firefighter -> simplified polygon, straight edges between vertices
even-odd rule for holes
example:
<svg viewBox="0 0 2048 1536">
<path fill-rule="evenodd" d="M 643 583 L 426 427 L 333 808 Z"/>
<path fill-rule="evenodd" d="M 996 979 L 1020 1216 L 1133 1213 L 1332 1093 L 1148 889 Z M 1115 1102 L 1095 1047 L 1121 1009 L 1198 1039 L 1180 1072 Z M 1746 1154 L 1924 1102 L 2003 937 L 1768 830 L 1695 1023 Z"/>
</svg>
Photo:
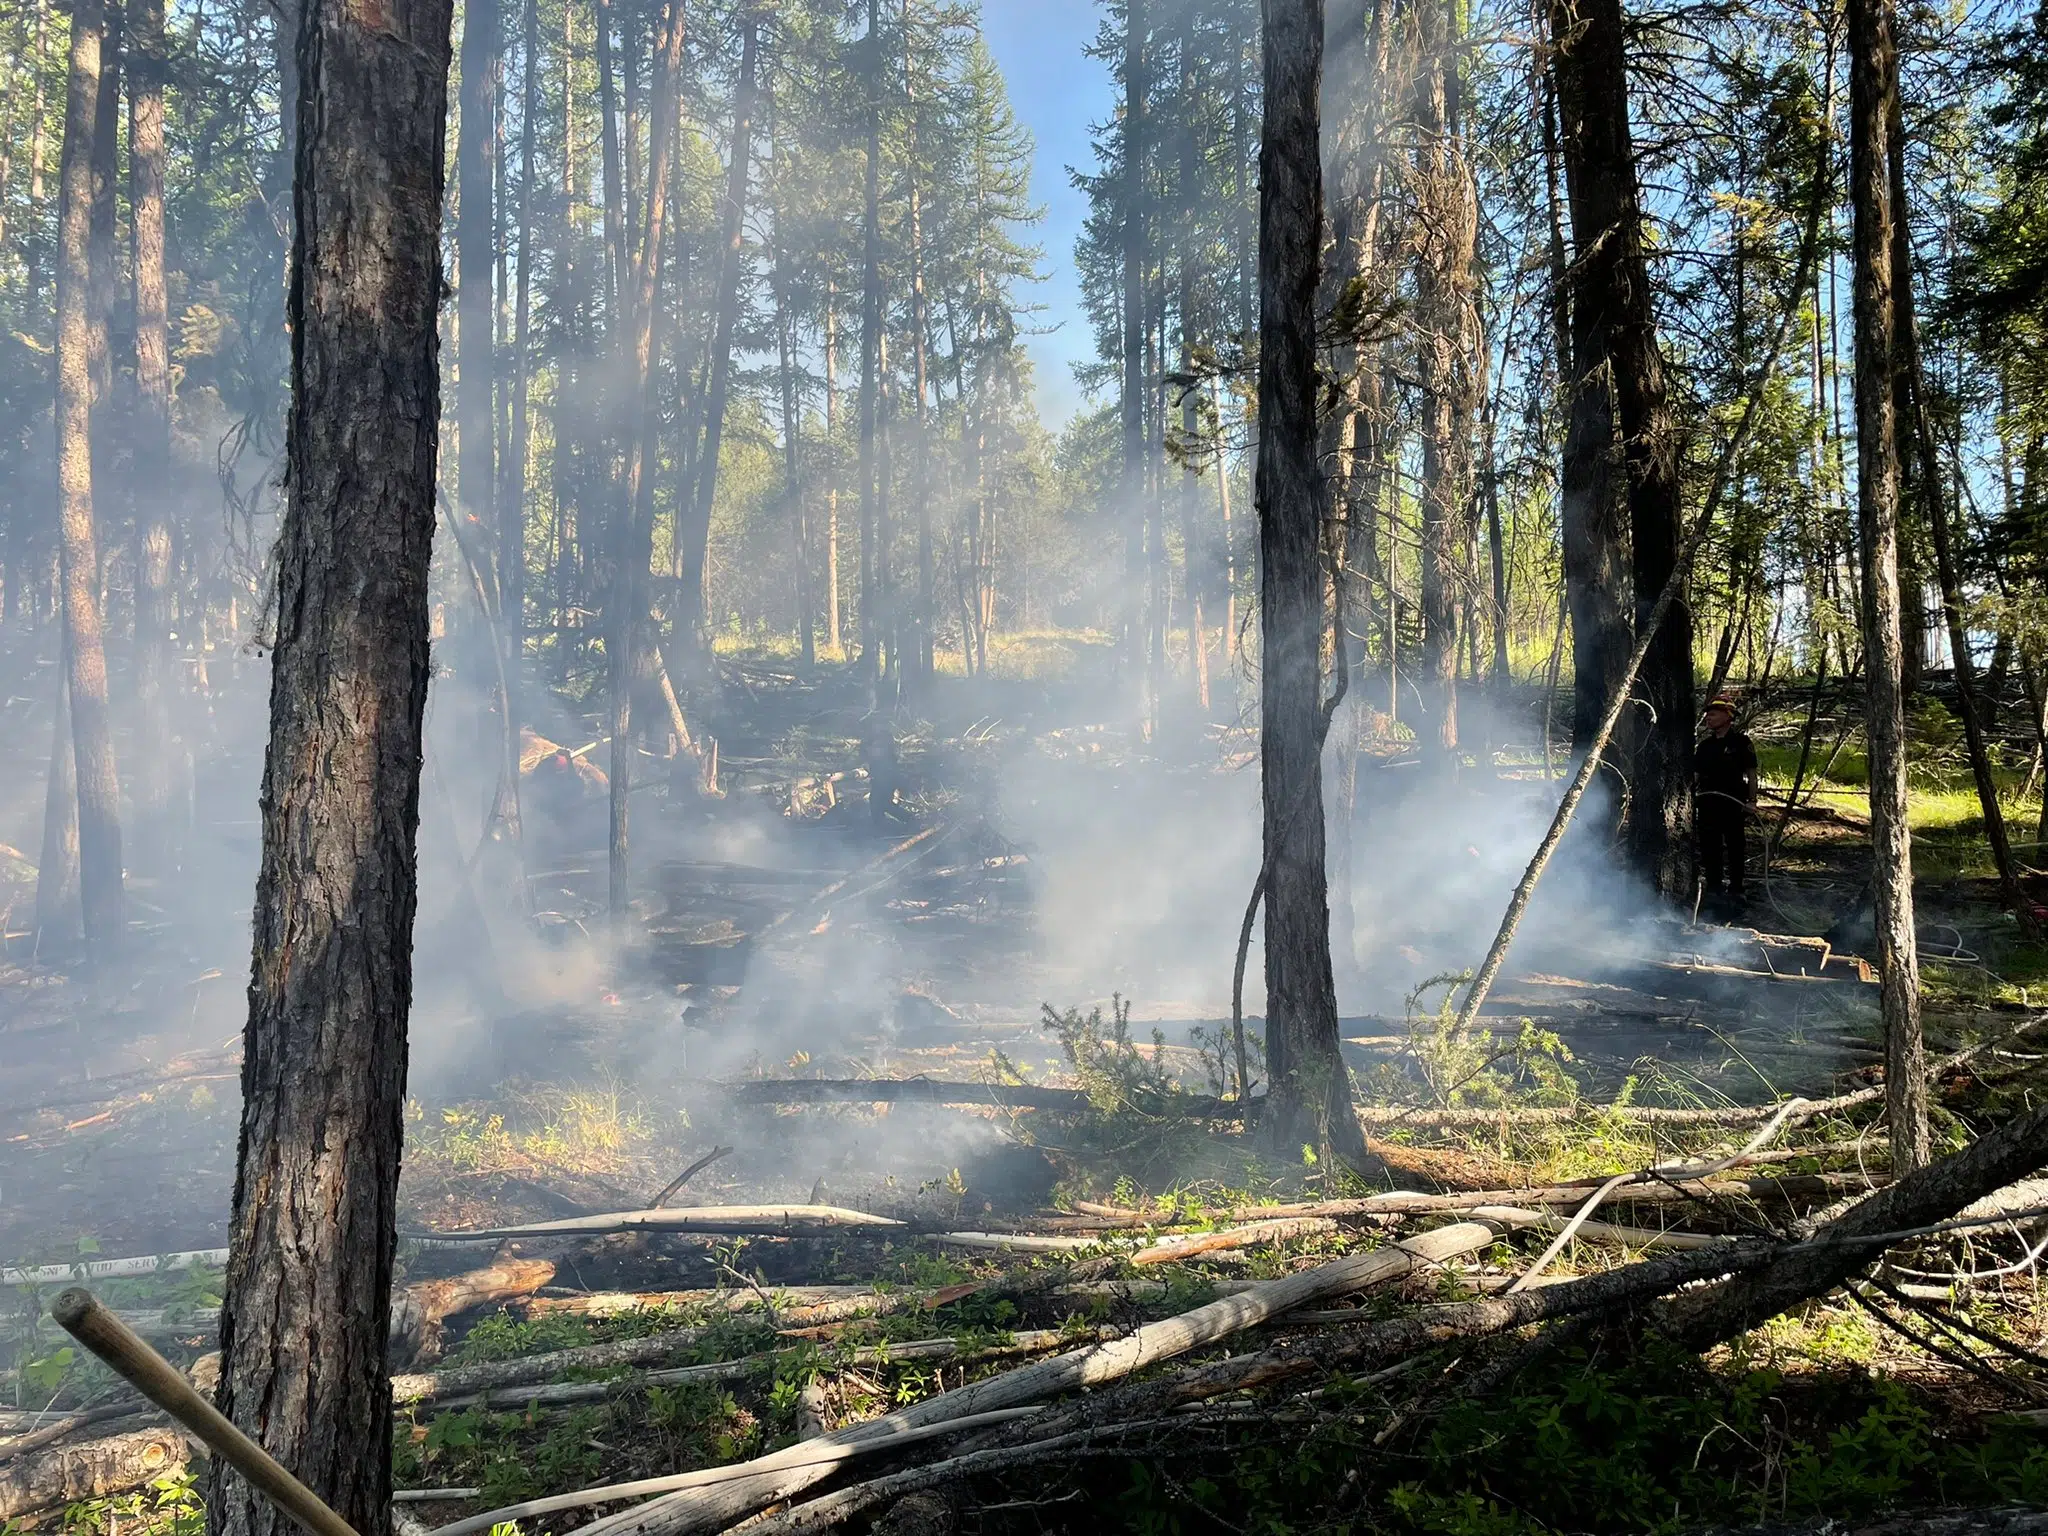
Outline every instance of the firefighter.
<svg viewBox="0 0 2048 1536">
<path fill-rule="evenodd" d="M 1695 748 L 1696 802 L 1695 814 L 1706 901 L 1717 906 L 1722 903 L 1724 880 L 1728 905 L 1739 908 L 1745 898 L 1745 823 L 1754 812 L 1758 786 L 1758 760 L 1752 741 L 1735 726 L 1735 709 L 1724 697 L 1709 701 L 1703 713 L 1707 734 Z"/>
</svg>

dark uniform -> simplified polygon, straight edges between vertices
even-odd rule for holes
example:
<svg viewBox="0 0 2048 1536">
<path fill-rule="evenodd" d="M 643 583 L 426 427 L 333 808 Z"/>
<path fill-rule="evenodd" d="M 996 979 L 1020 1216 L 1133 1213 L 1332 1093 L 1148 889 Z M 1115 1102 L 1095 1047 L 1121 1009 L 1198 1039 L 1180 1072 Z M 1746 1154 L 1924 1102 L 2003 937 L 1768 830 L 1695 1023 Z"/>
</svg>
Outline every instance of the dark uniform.
<svg viewBox="0 0 2048 1536">
<path fill-rule="evenodd" d="M 1722 735 L 1710 733 L 1695 747 L 1696 821 L 1706 895 L 1718 895 L 1725 879 L 1730 896 L 1743 896 L 1745 875 L 1744 827 L 1757 795 L 1758 761 L 1754 746 L 1746 735 L 1732 727 Z"/>
</svg>

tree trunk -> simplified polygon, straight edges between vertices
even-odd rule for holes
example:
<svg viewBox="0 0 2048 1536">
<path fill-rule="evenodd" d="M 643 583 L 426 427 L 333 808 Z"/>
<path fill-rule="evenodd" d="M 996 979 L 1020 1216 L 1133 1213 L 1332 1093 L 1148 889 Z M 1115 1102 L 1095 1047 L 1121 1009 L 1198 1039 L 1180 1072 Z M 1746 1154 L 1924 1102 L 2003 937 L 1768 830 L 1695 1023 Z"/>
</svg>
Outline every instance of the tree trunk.
<svg viewBox="0 0 2048 1536">
<path fill-rule="evenodd" d="M 135 681 L 139 735 L 134 788 L 138 839 L 156 865 L 163 863 L 170 791 L 170 736 L 165 693 L 169 663 L 171 534 L 169 511 L 171 414 L 164 231 L 164 13 L 162 0 L 132 0 L 129 46 L 132 272 L 135 319 L 136 407 L 132 441 L 136 498 L 134 570 Z"/>
<path fill-rule="evenodd" d="M 870 689 L 869 711 L 873 713 L 881 676 L 881 623 L 879 564 L 889 556 L 876 539 L 878 500 L 876 457 L 882 311 L 880 285 L 879 175 L 881 152 L 881 118 L 880 101 L 881 41 L 878 0 L 867 0 L 866 117 L 861 343 L 861 372 L 858 407 L 860 502 L 860 672 Z"/>
<path fill-rule="evenodd" d="M 758 21 L 750 11 L 741 19 L 741 63 L 734 104 L 734 126 L 723 211 L 718 301 L 705 407 L 705 424 L 690 518 L 683 535 L 683 582 L 677 624 L 686 645 L 698 656 L 707 640 L 704 618 L 704 585 L 709 527 L 715 494 L 730 377 L 734 335 L 738 323 L 746 203 L 755 97 Z"/>
<path fill-rule="evenodd" d="M 2020 886 L 1989 753 L 1985 715 L 1969 645 L 1960 576 L 1953 549 L 1941 466 L 1919 346 L 1912 276 L 1912 246 L 1906 186 L 1901 103 L 1893 93 L 1888 124 L 1888 176 L 1893 218 L 1892 249 L 1895 343 L 1906 416 L 1894 429 L 1908 436 L 1913 447 L 1922 514 L 1931 536 L 1964 733 L 1987 838 L 2006 907 L 2017 914 L 2025 909 L 2026 899 Z"/>
<path fill-rule="evenodd" d="M 1155 702 L 1147 696 L 1145 497 L 1146 444 L 1144 390 L 1146 326 L 1146 22 L 1145 0 L 1125 0 L 1121 303 L 1122 345 L 1121 413 L 1122 455 L 1117 514 L 1124 526 L 1121 663 L 1125 669 L 1134 724 L 1148 734 Z"/>
<path fill-rule="evenodd" d="M 42 956 L 71 941 L 78 932 L 77 915 L 79 860 L 75 754 L 69 699 L 68 663 L 60 656 L 57 680 L 52 743 L 47 779 L 43 831 L 38 859 L 35 922 L 35 952 Z"/>
<path fill-rule="evenodd" d="M 1571 301 L 1575 397 L 1565 470 L 1568 583 L 1573 589 L 1575 667 L 1586 668 L 1576 684 L 1575 739 L 1589 705 L 1611 699 L 1614 664 L 1628 647 L 1619 621 L 1620 523 L 1596 498 L 1619 497 L 1610 460 L 1613 426 L 1620 428 L 1636 627 L 1645 622 L 1671 572 L 1681 534 L 1676 426 L 1669 407 L 1642 238 L 1642 219 L 1630 125 L 1621 0 L 1584 0 L 1552 7 L 1552 35 L 1561 40 L 1555 56 L 1566 178 L 1577 261 Z M 1679 899 L 1692 887 L 1691 770 L 1694 712 L 1690 609 L 1680 594 L 1652 645 L 1637 685 L 1649 709 L 1630 716 L 1626 739 L 1630 786 L 1626 832 L 1632 867 L 1661 893 Z M 1605 365 L 1615 421 L 1601 421 L 1599 372 Z"/>
<path fill-rule="evenodd" d="M 530 451 L 531 287 L 533 264 L 533 193 L 536 176 L 537 130 L 540 111 L 540 37 L 538 0 L 526 0 L 523 24 L 521 164 L 517 217 L 517 266 L 512 345 L 514 375 L 511 394 L 511 425 L 504 451 L 506 463 L 504 504 L 498 510 L 500 604 L 509 680 L 513 693 L 512 725 L 518 724 L 519 675 L 524 651 L 526 594 L 525 513 Z"/>
<path fill-rule="evenodd" d="M 279 539 L 277 614 L 249 1020 L 245 1035 L 241 1140 L 221 1329 L 220 1409 L 365 1536 L 389 1532 L 391 1406 L 386 1357 L 405 1084 L 423 713 L 429 678 L 428 579 L 434 521 L 439 394 L 436 352 L 451 0 L 419 0 L 367 15 L 347 0 L 307 0 L 300 23 L 291 334 L 290 495 Z M 293 1522 L 240 1477 L 220 1470 L 211 1489 L 208 1528 L 218 1536 L 287 1536 Z"/>
<path fill-rule="evenodd" d="M 120 946 L 124 928 L 121 843 L 106 664 L 102 638 L 94 499 L 91 262 L 96 130 L 101 117 L 101 44 L 106 25 L 102 0 L 79 0 L 74 7 L 61 166 L 57 310 L 56 455 L 64 641 L 77 786 L 80 893 L 84 936 L 90 958 L 109 959 Z"/>
<path fill-rule="evenodd" d="M 1424 718 L 1417 726 L 1423 752 L 1448 768 L 1459 747 L 1456 682 L 1459 651 L 1459 595 L 1472 537 L 1468 516 L 1473 398 L 1471 275 L 1478 213 L 1459 144 L 1457 54 L 1451 3 L 1425 4 L 1418 16 L 1418 43 L 1424 53 L 1415 84 L 1417 238 L 1415 271 L 1422 394 L 1422 542 L 1420 568 Z"/>
<path fill-rule="evenodd" d="M 464 0 L 459 65 L 456 249 L 458 371 L 456 385 L 457 482 L 459 513 L 476 533 L 486 538 L 497 533 L 495 423 L 494 197 L 499 151 L 497 131 L 498 77 L 501 50 L 499 0 Z"/>
<path fill-rule="evenodd" d="M 1866 725 L 1870 750 L 1869 795 L 1881 1011 L 1886 1037 L 1887 1109 L 1895 1169 L 1924 1166 L 1930 1155 L 1909 836 L 1899 573 L 1899 469 L 1894 380 L 1898 366 L 1895 246 L 1888 152 L 1898 85 L 1890 0 L 1852 0 L 1849 10 L 1854 287 L 1856 435 L 1858 459 L 1858 532 L 1863 581 L 1862 621 L 1867 683 Z"/>
<path fill-rule="evenodd" d="M 929 333 L 922 212 L 920 120 L 914 68 L 911 0 L 904 0 L 901 12 L 904 89 L 910 119 L 908 129 L 908 217 L 914 393 L 913 497 L 915 504 L 918 569 L 918 600 L 912 624 L 911 673 L 921 688 L 927 686 L 934 668 L 935 573 L 930 506 L 931 493 L 927 410 Z"/>
<path fill-rule="evenodd" d="M 836 656 L 843 658 L 845 643 L 840 591 L 839 470 L 837 423 L 837 297 L 834 279 L 827 275 L 824 326 L 826 513 L 824 578 L 825 588 L 825 628 L 827 643 Z"/>
<path fill-rule="evenodd" d="M 1626 523 L 1618 472 L 1612 381 L 1608 358 L 1611 244 L 1593 245 L 1598 230 L 1607 227 L 1598 208 L 1612 205 L 1612 146 L 1601 143 L 1611 105 L 1595 94 L 1586 50 L 1597 43 L 1589 16 L 1582 32 L 1580 8 L 1554 0 L 1548 13 L 1553 43 L 1550 74 L 1558 129 L 1555 135 L 1565 168 L 1577 263 L 1566 267 L 1560 231 L 1553 231 L 1553 318 L 1560 346 L 1569 334 L 1569 357 L 1561 351 L 1557 362 L 1569 417 L 1560 471 L 1562 561 L 1572 630 L 1574 751 L 1585 752 L 1616 689 L 1630 648 L 1630 626 L 1624 611 Z"/>
<path fill-rule="evenodd" d="M 1259 431 L 1256 492 L 1261 538 L 1261 739 L 1268 1090 L 1258 1132 L 1270 1151 L 1291 1163 L 1305 1145 L 1360 1162 L 1365 1148 L 1340 1054 L 1329 932 L 1320 759 L 1328 719 L 1322 698 L 1321 652 L 1325 619 L 1323 537 L 1324 490 L 1316 423 L 1316 303 L 1323 218 L 1318 106 L 1323 40 L 1322 0 L 1267 0 L 1264 18 L 1264 115 L 1260 157 Z"/>
<path fill-rule="evenodd" d="M 630 292 L 620 332 L 622 373 L 630 386 L 624 488 L 614 508 L 606 642 L 610 738 L 608 886 L 609 914 L 614 925 L 623 925 L 630 914 L 628 843 L 632 761 L 632 697 L 647 655 L 645 585 L 650 563 L 653 526 L 652 483 L 658 416 L 655 389 L 659 330 L 655 325 L 684 40 L 685 12 L 682 0 L 671 0 L 665 10 L 652 81 L 645 221 L 631 265 Z"/>
</svg>

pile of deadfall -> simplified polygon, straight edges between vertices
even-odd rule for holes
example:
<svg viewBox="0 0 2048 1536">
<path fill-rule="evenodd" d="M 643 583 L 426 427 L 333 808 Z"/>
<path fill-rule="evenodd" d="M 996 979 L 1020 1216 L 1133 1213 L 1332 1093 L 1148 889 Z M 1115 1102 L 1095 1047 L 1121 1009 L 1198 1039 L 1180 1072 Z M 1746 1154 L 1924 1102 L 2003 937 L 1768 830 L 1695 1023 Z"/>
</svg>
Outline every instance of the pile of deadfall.
<svg viewBox="0 0 2048 1536">
<path fill-rule="evenodd" d="M 1882 1091 L 1866 1087 L 1834 1098 L 1735 1110 L 1594 1109 L 1585 1114 L 1678 1120 L 1724 1138 L 1722 1152 L 1557 1186 L 1365 1196 L 1192 1214 L 1184 1205 L 1141 1210 L 1085 1202 L 998 1230 L 952 1230 L 943 1222 L 821 1205 L 671 1207 L 659 1196 L 650 1208 L 476 1231 L 413 1234 L 416 1270 L 474 1244 L 495 1248 L 493 1262 L 407 1285 L 393 1300 L 394 1405 L 419 1442 L 436 1414 L 472 1408 L 542 1417 L 706 1383 L 789 1385 L 774 1425 L 759 1421 L 723 1459 L 711 1448 L 690 1468 L 625 1458 L 635 1476 L 490 1507 L 484 1488 L 403 1488 L 399 1524 L 417 1533 L 423 1506 L 445 1518 L 431 1536 L 466 1536 L 517 1519 L 529 1529 L 639 1536 L 818 1530 L 970 1476 L 1097 1457 L 1199 1451 L 1250 1418 L 1315 1414 L 1331 1383 L 1453 1353 L 1475 1392 L 1567 1327 L 1650 1329 L 1700 1351 L 1845 1284 L 1925 1312 L 1930 1332 L 1950 1328 L 1988 1379 L 2040 1390 L 2002 1355 L 2023 1353 L 1940 1309 L 1926 1288 L 1898 1284 L 1891 1256 L 1950 1270 L 1962 1236 L 2031 1238 L 2048 1220 L 2048 1105 L 2006 1119 L 1951 1156 L 1892 1181 L 1864 1172 L 1785 1171 L 1817 1151 L 1792 1145 L 1797 1126 L 1869 1107 Z M 0 1520 L 144 1486 L 188 1460 L 188 1443 L 131 1397 L 0 1414 Z M 696 1243 L 728 1256 L 737 1238 L 801 1248 L 831 1273 L 905 1271 L 905 1255 L 947 1256 L 948 1284 L 771 1283 L 721 1257 L 727 1284 L 681 1292 L 585 1287 L 584 1273 L 603 1274 L 605 1245 Z M 447 1338 L 487 1307 L 522 1323 L 571 1319 L 620 1337 L 436 1369 Z M 826 1094 L 792 1083 L 790 1097 L 988 1098 L 974 1085 L 871 1084 Z M 202 1340 L 212 1319 L 128 1314 L 138 1331 Z M 1610 1254 L 1563 1278 L 1550 1267 L 1573 1243 Z M 0 1286 L 56 1285 L 77 1271 L 0 1271 Z M 217 1262 L 211 1254 L 170 1256 L 173 1265 Z"/>
</svg>

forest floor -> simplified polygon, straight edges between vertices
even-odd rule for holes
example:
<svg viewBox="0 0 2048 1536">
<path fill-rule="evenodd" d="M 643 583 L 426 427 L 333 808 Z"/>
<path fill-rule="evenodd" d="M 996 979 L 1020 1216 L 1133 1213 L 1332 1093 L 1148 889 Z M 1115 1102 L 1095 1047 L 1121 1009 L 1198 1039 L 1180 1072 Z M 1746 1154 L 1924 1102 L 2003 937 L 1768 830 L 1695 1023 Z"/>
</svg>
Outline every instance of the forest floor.
<svg viewBox="0 0 2048 1536">
<path fill-rule="evenodd" d="M 528 775 L 524 856 L 482 835 L 484 728 L 450 704 L 433 720 L 421 839 L 423 899 L 400 1259 L 409 1284 L 465 1273 L 490 1256 L 545 1261 L 545 1287 L 455 1316 L 425 1355 L 445 1370 L 636 1338 L 632 1362 L 561 1367 L 584 1395 L 407 1407 L 394 1451 L 433 1522 L 565 1489 L 735 1460 L 1001 1369 L 1028 1352 L 1122 1330 L 1382 1240 L 1386 1221 L 1319 1218 L 1134 1268 L 1101 1244 L 1240 1228 L 1262 1204 L 1406 1189 L 1520 1191 L 1729 1146 L 1727 1126 L 1643 1124 L 1636 1108 L 1711 1110 L 1866 1085 L 1879 1058 L 1872 983 L 1820 935 L 1853 936 L 1866 852 L 1850 699 L 1820 713 L 1808 781 L 1749 910 L 1734 924 L 1660 916 L 1609 874 L 1592 834 L 1562 863 L 1475 1034 L 1447 1023 L 1445 977 L 1474 964 L 1547 811 L 1539 700 L 1502 713 L 1491 766 L 1431 785 L 1384 722 L 1359 785 L 1351 879 L 1335 901 L 1346 1049 L 1386 1171 L 1379 1181 L 1258 1157 L 1234 1129 L 1156 1108 L 1231 1087 L 1230 952 L 1256 863 L 1255 773 L 1245 732 L 1186 710 L 1141 744 L 1114 730 L 1080 643 L 972 684 L 945 678 L 902 725 L 898 805 L 877 817 L 861 765 L 862 693 L 842 670 L 729 654 L 694 723 L 718 742 L 718 794 L 651 756 L 635 774 L 636 904 L 625 944 L 607 942 L 602 787 L 589 770 L 551 791 Z M 1919 1503 L 2048 1500 L 2048 1459 L 2008 1387 L 1910 1341 L 1845 1292 L 1707 1361 L 1563 1354 L 1517 1384 L 1510 1408 L 1415 1396 L 1430 1373 L 1336 1393 L 1342 1410 L 1232 1432 L 1229 1475 L 1159 1444 L 1041 1485 L 1017 1479 L 975 1529 L 1346 1528 L 1426 1530 L 1650 1529 Z M 34 870 L 11 857 L 10 964 L 0 976 L 0 1269 L 212 1249 L 223 1242 L 236 1139 L 238 1035 L 262 720 L 255 667 L 217 681 L 189 796 L 196 848 L 180 872 L 138 887 L 134 950 L 120 974 L 93 975 L 22 952 Z M 2034 1020 L 2048 953 L 1999 908 L 1951 774 L 1932 772 L 1914 801 L 1930 1048 L 1967 1049 Z M 449 1248 L 427 1237 L 646 1208 L 662 1191 L 694 1207 L 825 1206 L 885 1214 L 904 1228 L 545 1236 Z M 114 1388 L 40 1317 L 49 1288 L 0 1278 L 0 1414 L 92 1404 Z M 98 1282 L 181 1361 L 209 1350 L 218 1276 L 208 1265 Z M 1841 1191 L 1886 1176 L 1883 1128 L 1849 1110 L 1807 1123 L 1760 1166 Z M 918 1079 L 980 1085 L 995 1104 L 774 1103 L 779 1080 Z M 2031 1346 L 2048 1328 L 2031 1261 L 1985 1286 L 1946 1289 L 1967 1321 Z M 1998 1075 L 1952 1074 L 1937 1097 L 1945 1140 L 2028 1091 L 2023 1052 Z M 100 1533 L 128 1512 L 190 1522 L 189 1481 L 170 1467 L 152 1488 L 70 1509 L 64 1524 Z M 1771 785 L 1789 784 L 1808 701 L 1790 691 L 1753 723 Z M 1496 1284 L 1543 1241 L 1507 1235 L 1406 1294 Z M 1684 1213 L 1690 1233 L 1784 1219 L 1771 1194 Z M 602 734 L 566 704 L 528 759 Z M 1555 1272 L 1599 1270 L 1631 1249 L 1577 1242 Z M 1061 1086 L 1090 1093 L 1072 1112 L 999 1101 Z M 1057 1284 L 1051 1270 L 1108 1254 L 1102 1277 Z M 1993 1233 L 1973 1253 L 2008 1260 L 2031 1245 Z M 10 734 L 24 760 L 45 719 Z M 672 1178 L 722 1148 L 677 1194 Z M 566 1531 L 588 1510 L 526 1527 Z"/>
</svg>

